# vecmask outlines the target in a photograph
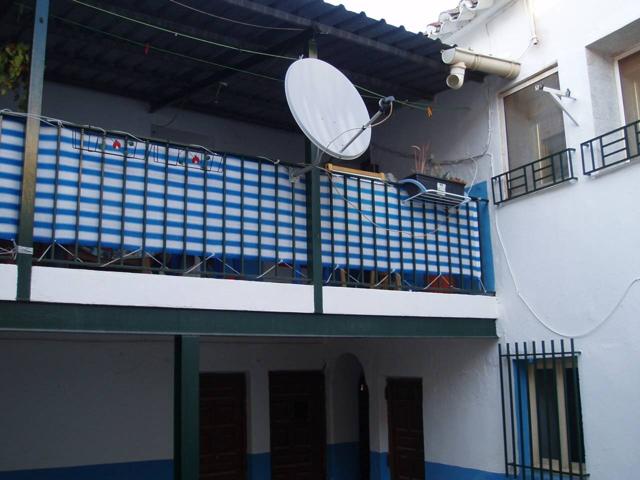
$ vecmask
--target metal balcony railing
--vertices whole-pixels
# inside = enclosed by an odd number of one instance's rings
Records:
[[[627,162],[640,156],[640,121],[636,121],[582,143],[581,148],[583,173],[586,175],[593,175],[609,167]]]
[[[492,182],[493,203],[498,205],[511,200],[576,179],[573,169],[573,156],[575,149],[569,148],[493,177]]]
[[[358,177],[336,175],[323,178],[321,192],[323,199],[323,264],[331,268],[325,268],[325,283],[329,285],[408,290],[419,290],[457,292],[484,292],[485,286],[481,254],[483,245],[480,233],[480,207],[488,201],[475,198],[458,206],[451,206],[421,201],[405,202],[408,194],[398,185]]]
[[[304,178],[291,183],[287,166],[268,160],[211,151],[203,147],[136,137],[126,133],[44,120],[41,125],[37,164],[34,221],[34,264],[177,275],[299,283],[311,283],[308,268],[307,196]],[[407,195],[395,184],[334,173],[321,176],[321,236],[323,273],[326,285],[479,293],[485,293],[479,210],[483,201],[475,199],[459,207],[403,202]],[[17,236],[25,126],[23,118],[7,112],[0,114],[0,249],[1,259],[11,262]]]

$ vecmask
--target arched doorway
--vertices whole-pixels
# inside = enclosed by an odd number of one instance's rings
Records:
[[[363,367],[355,355],[347,353],[337,358],[332,369],[331,382],[331,445],[329,451],[329,467],[334,479],[345,480],[369,480],[370,457],[369,448],[369,390],[367,385]]]

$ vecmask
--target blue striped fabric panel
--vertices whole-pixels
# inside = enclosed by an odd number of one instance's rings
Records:
[[[323,263],[341,267],[373,269],[380,271],[415,272],[472,276],[480,278],[481,272],[480,243],[477,206],[474,201],[459,208],[454,208],[419,202],[401,203],[406,196],[393,186],[381,182],[334,175],[333,181],[324,175],[321,186],[322,216]],[[332,219],[330,215],[331,208],[334,214]]]
[[[79,129],[42,123],[39,144],[34,225],[34,240],[40,242],[79,243],[83,246],[154,252],[186,253],[190,255],[234,258],[240,256],[292,262],[295,254],[295,263],[307,263],[306,197],[304,181],[299,180],[291,184],[286,167],[262,160],[217,155],[206,159],[207,169],[188,163],[195,160],[205,161],[205,152],[169,145],[85,129],[81,136]],[[360,180],[360,196],[357,179],[335,175],[332,184],[327,176],[322,177],[321,196],[323,265],[332,267],[456,274],[479,277],[481,272],[478,218],[475,202],[458,210],[417,203],[402,205],[397,188],[376,181]],[[16,239],[17,231],[24,138],[24,120],[4,114],[0,119],[0,239]]]

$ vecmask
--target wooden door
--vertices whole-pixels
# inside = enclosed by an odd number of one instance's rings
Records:
[[[324,393],[324,374],[318,371],[306,371],[302,372],[270,372],[270,424],[272,480],[325,480],[325,416]]]
[[[388,379],[386,392],[388,411],[389,448],[389,462],[392,480],[424,480],[425,476],[424,463],[424,448],[422,402],[422,385],[420,379]]]
[[[204,373],[200,376],[200,480],[246,480],[246,471],[247,442],[246,435],[246,391],[244,374],[232,374]]]

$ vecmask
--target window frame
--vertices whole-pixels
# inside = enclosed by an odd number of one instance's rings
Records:
[[[578,370],[577,357],[563,357],[561,358],[543,358],[527,364],[527,385],[530,409],[532,461],[533,467],[543,470],[552,470],[566,474],[587,470],[585,462],[579,462],[569,461],[569,439],[567,424],[567,410],[565,386],[563,369],[574,368]],[[540,440],[538,428],[539,422],[537,404],[537,392],[535,372],[544,369],[551,370],[554,376],[557,406],[559,437],[560,459],[541,457],[540,450]],[[579,383],[576,388],[580,389]]]
[[[622,125],[626,125],[632,122],[626,118],[624,106],[624,100],[622,88],[622,80],[620,72],[620,61],[625,59],[630,56],[640,52],[640,44],[638,44],[613,57],[614,63],[614,72],[616,87],[616,91],[618,102],[618,106],[620,118],[622,121]]]
[[[559,74],[559,66],[555,63],[541,70],[520,82],[503,90],[498,93],[499,100],[498,104],[499,108],[501,146],[502,172],[507,172],[511,170],[509,161],[507,128],[506,121],[506,115],[505,98],[544,79],[553,74]],[[566,127],[564,115],[562,115],[563,127],[563,131],[565,135],[566,142]],[[542,158],[539,156],[531,162],[533,162]]]

